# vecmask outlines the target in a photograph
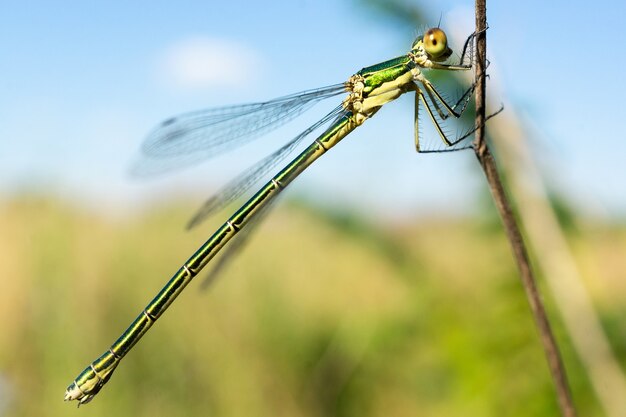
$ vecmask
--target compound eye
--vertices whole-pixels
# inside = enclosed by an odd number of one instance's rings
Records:
[[[425,32],[423,39],[424,44],[424,48],[427,53],[434,58],[438,58],[448,51],[447,43],[447,39],[446,35],[444,31],[438,28],[431,28]]]

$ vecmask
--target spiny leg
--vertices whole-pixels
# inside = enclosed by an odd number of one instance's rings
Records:
[[[414,130],[416,152],[420,153],[419,138],[419,119],[420,93],[418,88],[416,85],[415,89],[414,112]]]
[[[432,110],[429,105],[423,92],[417,85],[415,85],[414,120],[415,144],[417,153],[428,153],[432,151],[424,151],[420,149],[419,138],[419,114],[420,100],[424,105],[438,133],[446,146],[450,147],[461,141],[457,139],[452,143],[448,138],[434,115]],[[445,120],[449,116],[442,113],[438,107],[432,95],[429,95],[440,116]]]
[[[488,25],[484,28],[469,35],[464,44],[464,45],[461,56],[460,63],[462,64],[465,58],[465,56],[468,50],[468,47],[470,47],[472,40],[478,35],[482,33],[487,31],[488,27]],[[470,54],[473,54],[473,49],[470,49]]]
[[[440,137],[446,146],[450,148],[459,143],[470,136],[475,130],[475,128],[460,136],[451,141],[446,134],[442,128],[424,94],[418,87],[415,93],[419,95],[426,110],[429,115],[432,122]],[[420,151],[418,147],[418,152],[422,153],[439,152],[454,151],[471,147],[469,145],[465,148],[459,148],[435,151]],[[493,116],[501,111],[500,109],[499,111],[489,116],[489,118]],[[433,100],[433,104],[436,105]],[[464,110],[466,106],[462,109]]]
[[[450,105],[444,97],[440,94],[432,83],[425,77],[422,76],[417,79],[423,84],[432,104],[443,121],[444,120],[451,116],[458,118],[462,115],[467,108],[476,86],[475,82],[470,85],[460,97],[454,105]],[[439,101],[449,114],[445,114],[437,103]],[[456,108],[462,105],[461,109],[457,113]],[[499,111],[493,114],[494,115],[500,112]]]
[[[428,112],[437,130],[448,148],[447,149],[431,150],[420,150],[418,146],[417,151],[420,153],[438,153],[451,152],[473,148],[473,144],[468,144],[467,146],[452,148],[454,146],[473,135],[478,127],[474,127],[462,135],[459,136],[452,141],[449,140],[434,117],[434,115],[428,104],[424,99],[422,94],[422,99]],[[502,104],[499,109],[485,118],[484,123],[504,110],[504,106]]]
[[[445,145],[450,148],[458,144],[469,137],[475,132],[476,128],[470,129],[465,133],[451,140],[449,139],[435,115],[433,111],[433,106],[442,122],[446,120],[451,116],[456,118],[460,118],[468,107],[470,100],[475,89],[476,84],[474,83],[463,93],[454,105],[450,105],[429,80],[422,76],[415,79],[424,86],[425,93],[416,83],[412,89],[416,90],[415,103],[415,118],[414,122],[416,151],[419,153],[437,153],[461,150],[471,148],[471,144],[465,147],[451,149],[435,150],[421,150],[419,144],[419,106],[420,97],[429,115],[434,126]],[[503,110],[503,107],[494,113],[488,116],[485,120],[486,121]],[[427,99],[426,94],[430,100],[430,105]],[[446,112],[444,112],[441,106],[443,106]],[[457,112],[460,105],[461,107]]]
[[[458,119],[466,109],[470,100],[472,94],[475,89],[475,83],[472,84],[461,96],[454,105],[450,105],[436,89],[432,83],[425,78],[420,80],[439,115],[444,120],[451,116],[453,116]],[[441,103],[448,113],[447,115],[443,112],[437,103],[438,100]],[[461,110],[457,112],[456,108],[462,104]]]
[[[474,50],[470,47],[471,43],[479,32],[475,32],[470,35],[469,35],[464,44],[461,55],[460,59],[460,63],[462,66],[465,59],[466,53],[468,53],[468,48],[470,48],[469,50],[470,56],[471,54],[472,55]],[[472,56],[470,58],[470,64],[473,60]]]
[[[421,89],[417,88],[416,93],[419,97],[425,108],[429,116],[439,135],[445,144],[446,146],[450,147],[454,144],[447,138],[447,136],[441,127],[441,126],[438,122],[424,94]]]
[[[447,119],[450,115],[459,118],[466,109],[476,86],[475,82],[462,94],[455,104],[451,106],[428,79],[422,76],[417,79],[424,85],[424,87],[432,103],[440,116],[443,120]],[[442,112],[437,102],[438,100],[445,108],[448,112],[447,115]],[[439,69],[468,69],[472,67],[464,68],[452,68],[443,66]],[[457,113],[456,109],[462,102],[462,108]],[[433,97],[433,94],[437,99],[436,101]],[[488,62],[487,66],[489,66]]]

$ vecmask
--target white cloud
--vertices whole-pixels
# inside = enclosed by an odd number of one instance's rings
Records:
[[[179,89],[190,89],[244,85],[251,83],[251,78],[257,73],[262,61],[257,52],[243,44],[232,40],[204,37],[192,37],[177,42],[171,45],[165,50],[159,65],[159,75],[166,85]],[[249,70],[254,67],[254,71]]]

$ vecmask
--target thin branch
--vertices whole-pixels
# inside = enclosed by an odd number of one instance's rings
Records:
[[[474,144],[474,150],[486,176],[495,203],[501,217],[519,269],[522,282],[539,332],[550,369],[555,385],[562,416],[567,417],[575,417],[576,413],[569,388],[566,373],[543,303],[539,294],[525,245],[510,204],[507,198],[498,173],[494,159],[485,140],[486,88],[486,12],[486,0],[476,0],[475,6],[476,16],[476,34],[477,53],[476,72],[476,132]]]

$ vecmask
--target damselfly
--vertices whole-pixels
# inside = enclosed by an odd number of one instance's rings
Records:
[[[240,196],[259,178],[295,149],[302,139],[323,125],[330,124],[316,139],[263,186],[216,231],[182,266],[128,328],[106,352],[81,372],[66,390],[65,400],[78,400],[80,405],[93,399],[108,380],[122,359],[162,314],[186,286],[219,251],[252,220],[258,217],[285,187],[318,158],[373,115],[385,104],[408,92],[415,92],[415,145],[418,152],[428,151],[420,147],[420,136],[418,127],[419,109],[423,108],[432,121],[437,133],[450,150],[467,148],[466,141],[473,133],[472,129],[453,137],[442,128],[446,119],[460,117],[467,107],[473,92],[473,87],[468,88],[455,103],[449,103],[438,89],[427,79],[423,70],[468,70],[472,68],[472,35],[466,40],[458,63],[450,63],[452,54],[445,34],[440,28],[431,28],[415,40],[408,54],[360,70],[343,83],[280,98],[268,102],[219,108],[185,114],[165,121],[149,135],[142,149],[145,155],[153,159],[204,158],[216,154],[275,128],[298,115],[318,101],[343,93],[348,93],[341,104],[278,150],[247,171],[234,183],[207,203],[192,222],[197,222],[211,212]]]

